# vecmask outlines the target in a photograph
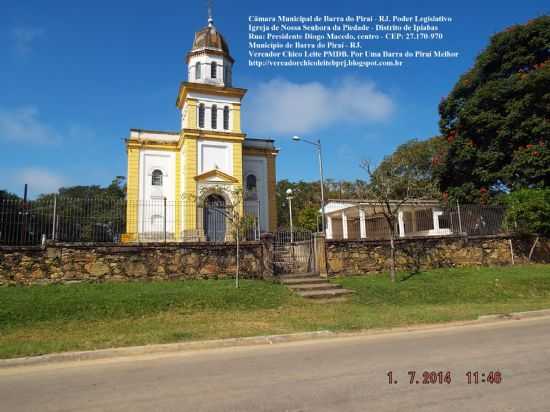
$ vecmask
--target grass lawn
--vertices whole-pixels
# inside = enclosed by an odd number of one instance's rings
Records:
[[[85,350],[119,346],[284,333],[324,329],[345,331],[470,319],[475,319],[478,315],[550,308],[550,264],[498,268],[439,269],[413,275],[401,274],[398,282],[392,285],[387,275],[340,278],[333,281],[357,292],[348,302],[321,305],[295,296],[281,285],[260,281],[242,281],[240,290],[235,289],[233,281],[211,280],[135,283],[82,284],[0,288],[0,358],[6,358],[72,350]]]

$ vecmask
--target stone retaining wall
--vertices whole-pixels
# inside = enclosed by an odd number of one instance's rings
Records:
[[[0,247],[0,285],[21,284],[27,285],[34,284],[60,283],[86,281],[95,282],[108,281],[158,280],[173,279],[217,278],[234,277],[236,270],[236,248],[234,244],[185,243],[175,244],[147,244],[142,245],[70,244],[57,244],[49,245],[45,248],[35,247]],[[244,278],[261,278],[264,273],[262,242],[243,242],[240,249],[240,275]]]
[[[233,278],[236,271],[236,249],[234,244],[187,243],[122,245],[116,244],[58,244],[41,247],[14,247],[0,246],[0,285],[25,285],[54,283],[120,281],[212,278]],[[510,250],[510,240],[512,241],[515,263],[526,263],[534,238],[494,236],[490,237],[458,237],[414,238],[397,241],[397,269],[405,271],[414,271],[422,269],[445,267],[506,265],[512,264],[512,254]],[[390,246],[388,241],[332,240],[326,242],[326,256],[327,268],[330,275],[357,275],[383,272],[389,269]],[[240,274],[244,278],[272,278],[272,243],[268,235],[260,242],[245,242],[241,244]],[[550,239],[541,239],[533,253],[532,261],[550,263]],[[324,253],[318,253],[317,268],[324,268]],[[316,242],[316,250],[322,251],[322,242]]]
[[[413,238],[396,241],[396,257],[397,269],[403,271],[415,271],[423,269],[446,267],[483,266],[508,265],[512,264],[512,253],[510,247],[511,239],[515,263],[527,263],[530,249],[534,242],[534,238],[525,238],[501,236],[483,237],[451,237]],[[390,241],[346,240],[330,241],[326,241],[328,271],[330,275],[361,275],[388,271],[390,267]],[[533,253],[532,262],[550,263],[550,239],[540,239]]]

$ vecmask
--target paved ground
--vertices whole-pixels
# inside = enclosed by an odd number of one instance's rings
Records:
[[[292,343],[269,346],[223,349],[167,355],[0,370],[0,411],[7,411],[248,411],[443,411],[550,411],[550,318],[543,318],[455,328],[442,330]],[[452,371],[451,384],[409,384],[409,370],[416,370],[418,378],[425,371]],[[483,373],[499,370],[502,374],[502,384],[481,383],[468,385],[465,374],[468,370]],[[387,372],[391,370],[398,383],[389,385]]]

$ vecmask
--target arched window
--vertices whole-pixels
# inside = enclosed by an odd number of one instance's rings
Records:
[[[211,65],[211,77],[212,79],[216,79],[217,77],[217,64],[216,62],[212,62]]]
[[[211,128],[213,129],[217,129],[217,105],[213,105],[211,109]]]
[[[201,63],[199,62],[197,62],[195,66],[195,79],[201,79]]]
[[[225,106],[223,112],[223,126],[224,130],[228,130],[229,128],[229,107],[227,106]]]
[[[257,180],[255,175],[251,174],[247,176],[246,181],[246,187],[247,191],[256,191],[257,185]]]
[[[155,186],[162,186],[163,182],[163,174],[161,170],[160,170],[157,169],[152,172],[152,185]]]
[[[200,105],[199,103],[199,111],[198,118],[199,128],[204,128],[205,122],[205,106],[202,102]]]

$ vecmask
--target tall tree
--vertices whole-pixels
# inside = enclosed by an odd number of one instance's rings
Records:
[[[441,160],[437,171],[442,190],[463,201],[478,201],[485,193],[494,194],[524,187],[544,187],[550,185],[550,16],[542,16],[522,25],[517,25],[493,36],[488,47],[479,55],[473,67],[461,77],[447,98],[443,99],[439,107],[441,131],[447,140],[448,148],[445,158]]]
[[[431,178],[430,166],[420,167],[417,161],[412,161],[409,155],[412,151],[404,149],[386,157],[383,161],[374,171],[369,161],[363,161],[362,166],[366,171],[370,179],[368,189],[368,199],[375,202],[373,206],[375,213],[380,214],[385,218],[390,238],[390,277],[393,283],[395,281],[396,259],[396,252],[395,241],[398,236],[398,215],[405,203],[425,198],[432,198],[437,191],[436,186]],[[408,145],[418,144],[413,142]]]
[[[416,179],[415,185],[423,187],[426,191],[423,196],[435,198],[440,198],[439,186],[439,182],[434,172],[434,165],[439,163],[441,158],[444,158],[447,148],[445,143],[445,139],[441,136],[436,136],[426,140],[412,139],[398,146],[391,156],[386,157],[378,166],[374,172],[375,175],[387,173],[392,174],[392,170],[398,163],[405,174],[406,172],[410,178]],[[405,187],[394,186],[392,195],[397,199],[408,189]],[[401,183],[409,185],[408,180]]]

